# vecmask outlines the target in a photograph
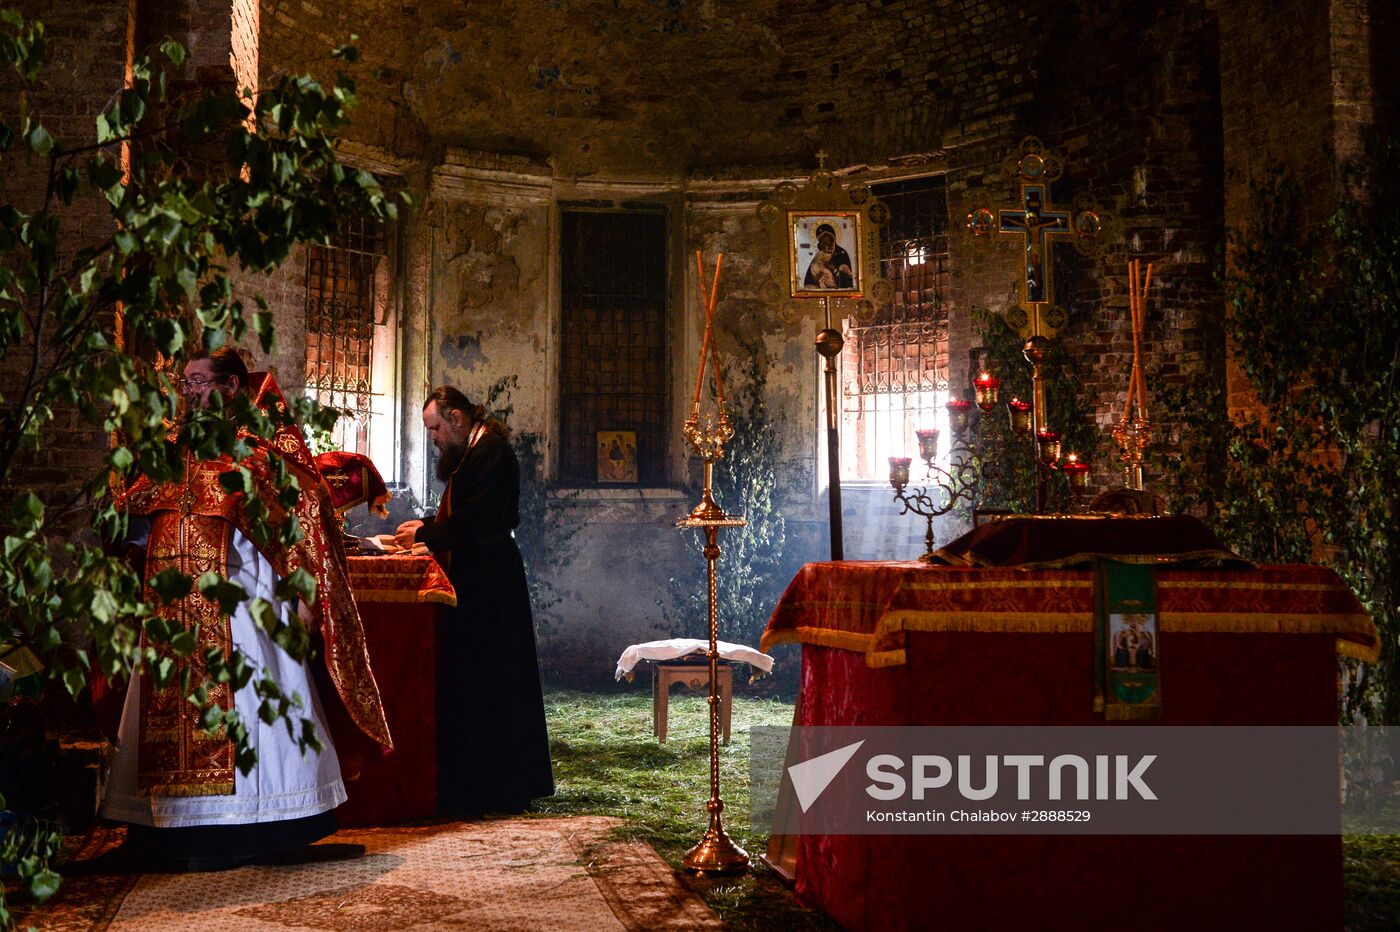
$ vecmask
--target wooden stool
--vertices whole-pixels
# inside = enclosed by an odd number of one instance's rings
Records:
[[[653,730],[660,743],[666,742],[669,691],[673,684],[680,683],[693,690],[700,689],[708,693],[709,680],[708,663],[670,661],[653,663]],[[730,738],[732,695],[732,668],[726,661],[719,661],[717,669],[717,689],[720,702],[720,714],[723,742],[727,744]]]

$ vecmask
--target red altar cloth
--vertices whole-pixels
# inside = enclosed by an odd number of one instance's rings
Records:
[[[427,556],[350,557],[350,582],[362,619],[371,662],[394,743],[394,750],[384,755],[342,756],[342,769],[349,798],[336,812],[341,825],[376,825],[433,817],[437,814],[436,679],[436,604],[456,605],[455,591],[434,559]]]
[[[1342,856],[1339,836],[803,836],[796,839],[798,897],[851,929],[1056,927],[1213,928],[1340,928],[1342,920]],[[1092,588],[1088,572],[956,569],[915,563],[823,563],[804,566],[779,604],[760,644],[803,642],[803,676],[795,725],[1097,725],[1103,727],[1154,727],[1154,723],[1106,723],[1093,712]],[[1379,643],[1372,623],[1335,573],[1316,567],[1264,567],[1253,571],[1160,570],[1160,673],[1166,725],[1335,725],[1338,651],[1371,654]]]

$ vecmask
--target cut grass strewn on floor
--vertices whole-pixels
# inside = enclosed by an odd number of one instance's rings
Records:
[[[1351,932],[1381,932],[1395,929],[1400,923],[1400,836],[1380,835],[1347,835],[1343,841],[1346,894],[1346,928]]]
[[[661,745],[653,735],[651,689],[640,685],[605,693],[552,689],[545,692],[557,796],[536,802],[535,812],[545,815],[612,815],[628,821],[622,834],[648,842],[672,866],[680,869],[682,854],[699,840],[708,826],[709,770],[708,706],[702,694],[676,689],[671,696],[667,741]],[[799,909],[791,892],[757,859],[766,850],[767,836],[750,834],[748,806],[749,727],[792,724],[793,704],[777,700],[755,698],[736,691],[732,712],[731,744],[720,744],[721,796],[724,802],[723,824],[731,839],[747,850],[755,866],[740,877],[693,878],[688,882],[733,929],[837,929],[823,914]]]
[[[553,689],[545,693],[558,795],[535,804],[537,813],[614,815],[628,822],[622,834],[649,842],[668,863],[679,869],[683,853],[700,839],[708,823],[705,805],[709,794],[708,707],[702,694],[677,689],[671,696],[667,743],[660,745],[652,734],[651,690],[640,684],[603,693]],[[792,703],[738,693],[734,700],[731,743],[720,747],[724,825],[731,838],[746,849],[756,864],[749,873],[738,878],[692,879],[688,882],[733,929],[836,929],[824,914],[799,909],[791,892],[757,859],[766,848],[767,837],[750,833],[748,805],[748,727],[792,724]],[[1400,836],[1345,835],[1346,928],[1352,932],[1395,929],[1400,912]]]

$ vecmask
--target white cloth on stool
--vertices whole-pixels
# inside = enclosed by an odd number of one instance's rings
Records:
[[[698,652],[704,655],[708,650],[708,640],[688,638],[674,638],[631,645],[624,650],[617,663],[615,679],[619,679],[630,674],[635,665],[642,660],[671,660]],[[744,662],[765,674],[771,672],[774,662],[772,657],[749,647],[717,640],[716,647],[720,658]]]

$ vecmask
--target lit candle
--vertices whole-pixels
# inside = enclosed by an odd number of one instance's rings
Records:
[[[893,456],[888,458],[890,469],[890,484],[897,491],[901,491],[908,484],[912,457],[903,457]]]
[[[1023,436],[1031,431],[1031,403],[1013,397],[1007,404],[1010,414],[1012,431]]]
[[[1059,433],[1048,429],[1043,429],[1038,432],[1037,440],[1040,450],[1042,466],[1054,467],[1060,457],[1061,442]]]
[[[971,403],[965,400],[955,399],[948,402],[946,407],[949,417],[950,426],[955,436],[960,436],[969,428]]]
[[[920,456],[926,463],[930,463],[936,456],[940,431],[934,427],[929,429],[919,429],[915,431],[918,442]]]
[[[999,395],[999,380],[989,372],[984,370],[978,374],[974,381],[974,386],[976,402],[983,412],[988,411],[998,403]]]
[[[1077,453],[1071,452],[1066,456],[1066,461],[1062,467],[1068,478],[1071,489],[1077,492],[1085,491],[1088,485],[1089,471],[1089,464],[1079,461]]]

